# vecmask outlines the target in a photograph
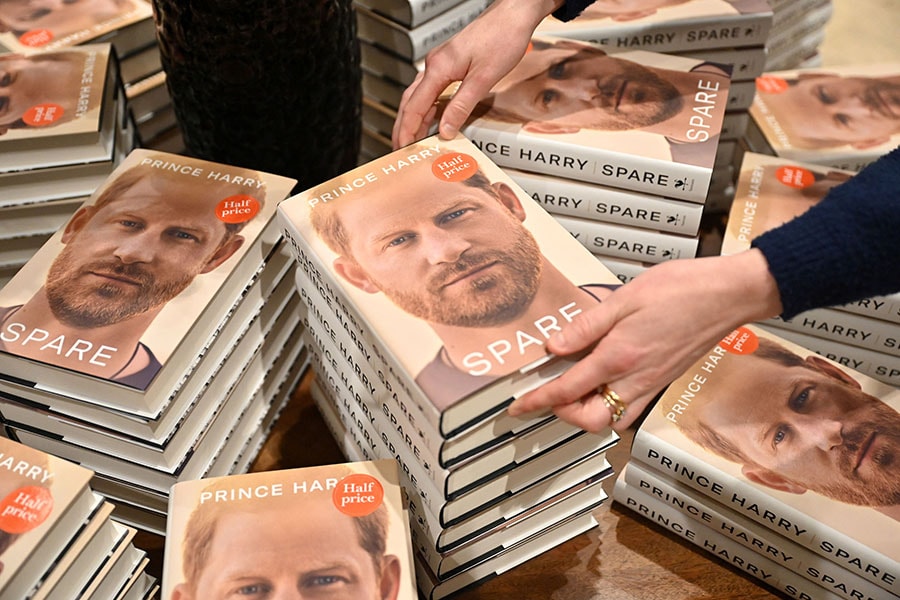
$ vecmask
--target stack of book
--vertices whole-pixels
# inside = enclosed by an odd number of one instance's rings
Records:
[[[428,52],[457,33],[490,5],[491,0],[391,0],[387,2],[372,0],[353,0],[357,16],[357,30],[360,48],[364,105],[362,116],[361,162],[367,162],[390,151],[391,147],[390,139],[393,119],[392,112],[396,111],[403,91],[423,66],[423,59]],[[390,120],[390,126],[382,122],[385,118]]]
[[[900,294],[872,297],[842,306],[809,310],[790,319],[772,318],[757,324],[772,329],[774,333],[883,382],[900,387],[900,351],[897,346],[900,339]],[[744,156],[736,193],[721,248],[721,254],[734,254],[748,249],[753,239],[765,232],[805,212],[820,201],[830,189],[852,177],[856,173],[769,155],[746,152]]]
[[[565,22],[549,16],[537,27],[537,34],[588,41],[597,44],[610,53],[635,50],[653,51],[731,66],[731,81],[725,117],[719,139],[717,174],[708,191],[707,212],[718,211],[727,204],[732,192],[733,178],[729,157],[733,155],[736,142],[743,135],[748,119],[747,112],[754,96],[754,78],[762,73],[766,62],[766,46],[773,24],[773,11],[766,0],[688,0],[679,2],[661,1],[654,3],[642,3],[639,9],[629,2],[596,2],[590,5],[575,19]]]
[[[431,137],[370,162],[281,203],[278,211],[298,264],[295,281],[308,310],[304,329],[316,378],[311,390],[323,416],[350,459],[394,458],[401,464],[401,480],[408,496],[418,584],[425,598],[440,598],[508,569],[597,524],[590,512],[607,498],[599,483],[612,473],[604,454],[619,439],[611,429],[591,434],[561,421],[547,411],[512,418],[505,409],[515,397],[565,372],[574,358],[548,356],[543,341],[564,322],[578,318],[619,285],[615,278],[470,141],[460,136],[448,142]]]
[[[635,434],[630,460],[616,481],[612,497],[622,505],[791,598],[859,600],[893,598],[900,596],[900,547],[897,543],[900,514],[897,468],[900,391],[752,325],[736,329],[669,386]]]
[[[0,566],[0,594],[5,598],[18,598],[31,600],[60,598],[138,600],[155,597],[158,592],[157,580],[145,570],[149,561],[148,554],[132,545],[137,530],[110,519],[112,505],[91,489],[92,472],[86,468],[4,438],[0,438],[0,493],[3,499],[0,514]]]
[[[286,593],[295,597],[323,597],[396,600],[417,600],[408,519],[396,461],[390,459],[304,467],[180,482],[173,487],[169,507],[171,516],[166,537],[162,581],[162,598],[224,598],[232,596],[283,597]]]
[[[900,75],[900,62],[887,63],[842,65],[825,69],[809,68],[767,72],[757,79],[757,94],[750,112],[751,121],[748,126],[743,145],[748,151],[777,156],[792,160],[823,165],[846,170],[857,171],[897,146],[900,141],[900,132],[896,117],[896,92]]]
[[[135,130],[125,111],[125,100],[119,85],[118,70],[109,44],[89,44],[62,50],[28,55],[10,54],[0,55],[0,62],[5,72],[16,74],[7,87],[14,98],[21,98],[25,101],[13,101],[7,106],[0,132],[0,228],[0,283],[7,282],[113,170],[136,144]]]
[[[163,532],[169,488],[180,479],[245,471],[306,366],[299,301],[290,275],[292,263],[275,218],[277,203],[286,197],[296,182],[289,178],[139,148],[131,153],[96,192],[0,291],[0,409],[7,435],[28,445],[84,465],[96,472],[93,487],[116,503],[116,518],[145,530]]]
[[[767,51],[766,66],[767,71],[791,69],[818,65],[821,61],[818,49],[824,40],[825,28],[833,13],[833,0],[769,0],[774,14],[772,28],[766,46]]]

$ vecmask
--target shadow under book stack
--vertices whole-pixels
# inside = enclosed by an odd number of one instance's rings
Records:
[[[125,111],[125,100],[120,86],[118,69],[109,44],[93,44],[25,56],[0,55],[0,64],[8,64],[19,81],[38,81],[43,86],[39,101],[28,107],[21,118],[21,127],[11,127],[0,135],[0,234],[0,285],[5,284],[64,223],[135,145],[135,130]]]
[[[275,218],[277,203],[286,197],[296,182],[288,178],[145,149],[134,150],[74,215],[0,291],[0,411],[7,436],[95,471],[92,487],[115,503],[114,519],[157,534],[165,531],[167,499],[171,485],[181,480],[246,471],[307,365],[299,305],[290,270],[292,263]]]
[[[137,530],[109,519],[113,506],[91,488],[92,472],[86,468],[0,437],[0,486],[3,497],[0,527],[3,543],[0,553],[0,596],[27,600],[54,600],[66,598],[85,600],[144,600],[157,597],[159,587],[155,578],[144,570],[149,562],[148,554],[132,545]]]
[[[418,586],[424,598],[441,598],[507,570],[597,524],[590,512],[607,499],[600,483],[613,472],[604,455],[619,439],[610,429],[594,435],[564,423],[547,411],[512,418],[505,409],[514,398],[565,371],[571,360],[547,356],[542,343],[562,320],[572,320],[618,285],[617,280],[477,148],[462,136],[448,142],[432,137],[382,157],[282,202],[278,211],[297,260],[296,283],[308,310],[305,331],[315,377],[310,394],[349,459],[395,458],[401,465],[401,482],[408,496]]]
[[[791,598],[869,600],[900,597],[900,556],[895,467],[897,425],[900,421],[900,391],[754,326],[744,326],[734,331],[669,386],[635,434],[630,460],[618,477],[613,490],[614,500]],[[832,440],[830,453],[821,448],[825,439]],[[848,453],[843,460],[834,460],[835,452]]]

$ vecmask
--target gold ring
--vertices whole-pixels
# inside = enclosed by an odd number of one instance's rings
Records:
[[[606,406],[610,410],[611,416],[612,423],[618,422],[624,415],[626,411],[626,406],[622,401],[619,395],[605,384],[598,390]]]

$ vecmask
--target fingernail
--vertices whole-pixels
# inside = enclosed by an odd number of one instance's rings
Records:
[[[440,128],[440,135],[446,139],[450,139],[456,136],[458,130],[453,126],[449,124],[442,124]]]

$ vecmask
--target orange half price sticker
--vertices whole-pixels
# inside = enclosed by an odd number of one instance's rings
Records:
[[[34,127],[41,127],[51,125],[55,123],[61,119],[64,113],[63,107],[57,104],[51,103],[42,103],[31,107],[23,113],[22,120],[28,125]]]
[[[36,29],[25,32],[19,37],[19,41],[22,45],[30,47],[41,47],[53,40],[54,36],[50,30],[46,29]]]
[[[788,83],[784,78],[772,75],[763,75],[756,79],[756,90],[763,93],[777,94],[782,93],[788,89]]]
[[[53,508],[53,499],[49,490],[39,486],[24,486],[9,493],[0,503],[0,530],[13,534],[18,534],[27,532],[42,524],[50,514]]]
[[[805,168],[794,166],[781,166],[776,169],[776,177],[779,182],[789,187],[801,189],[811,186],[815,181],[815,176],[811,171]]]
[[[340,512],[353,517],[361,517],[372,513],[383,503],[384,491],[382,484],[373,476],[361,473],[357,473],[345,477],[339,481],[332,493],[332,499],[335,506]]]
[[[760,344],[757,335],[752,331],[745,327],[739,327],[733,331],[718,344],[728,352],[733,354],[746,355],[754,353]]]
[[[432,165],[432,171],[435,177],[443,181],[454,182],[461,182],[466,180],[476,173],[478,166],[477,161],[471,156],[467,154],[458,152],[451,152],[439,156]]]
[[[216,214],[218,219],[226,223],[234,224],[247,222],[256,216],[260,208],[259,202],[252,196],[244,194],[238,194],[229,197],[219,202],[216,208]]]

